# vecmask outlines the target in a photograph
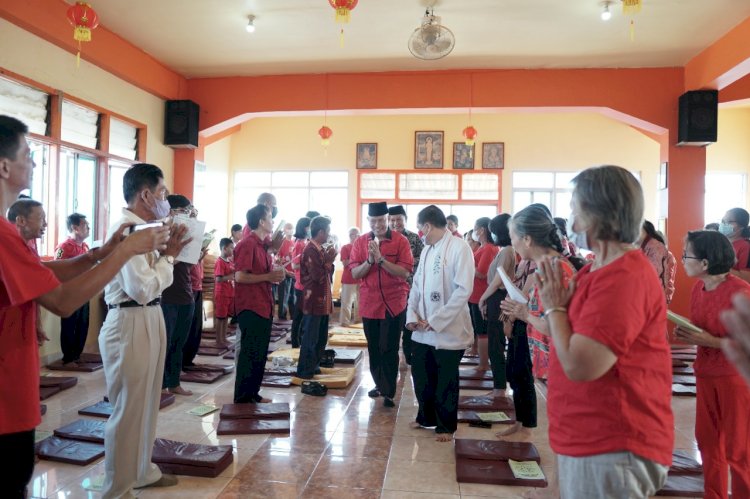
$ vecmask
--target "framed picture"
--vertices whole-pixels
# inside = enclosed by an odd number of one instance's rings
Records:
[[[504,169],[504,143],[500,142],[486,142],[482,144],[482,169]]]
[[[377,169],[377,143],[356,143],[356,169]]]
[[[474,169],[474,146],[469,146],[462,142],[453,142],[453,169]]]
[[[668,162],[661,162],[660,166],[658,178],[658,188],[662,190],[667,188],[668,183],[667,185]]]
[[[415,131],[415,168],[428,169],[433,168],[438,169],[442,169],[444,164],[444,131]]]

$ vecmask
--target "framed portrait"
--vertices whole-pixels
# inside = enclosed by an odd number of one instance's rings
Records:
[[[474,146],[469,146],[462,142],[453,142],[453,169],[474,169]]]
[[[500,142],[486,142],[482,144],[482,169],[504,169],[504,143]]]
[[[378,143],[356,143],[356,169],[377,169],[377,151]]]
[[[668,184],[667,185],[668,163],[666,162],[661,162],[658,177],[658,188],[662,190],[667,188]]]
[[[444,131],[415,131],[415,168],[422,169],[442,169],[444,164]]]

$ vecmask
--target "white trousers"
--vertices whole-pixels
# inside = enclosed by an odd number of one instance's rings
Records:
[[[359,299],[359,284],[342,284],[340,300],[341,304],[339,321],[341,326],[349,326],[357,320],[359,313],[358,307]]]
[[[110,310],[99,336],[99,344],[104,366],[108,396],[114,410],[105,427],[105,480],[103,488],[103,498],[133,497],[133,488],[147,485],[158,481],[162,475],[160,470],[151,460],[159,408],[166,349],[166,332],[161,306],[149,306]]]

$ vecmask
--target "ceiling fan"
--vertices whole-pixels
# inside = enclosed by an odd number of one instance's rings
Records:
[[[434,15],[433,7],[428,7],[422,20],[421,26],[415,29],[408,41],[408,47],[413,56],[419,59],[426,60],[434,60],[442,58],[448,55],[453,49],[455,45],[455,37],[452,31],[441,24],[441,18]]]

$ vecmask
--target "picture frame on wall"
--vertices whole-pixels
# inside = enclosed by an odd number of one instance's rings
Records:
[[[474,163],[475,165],[474,145],[470,146],[463,142],[453,142],[453,169],[474,169]]]
[[[668,185],[667,181],[668,167],[668,163],[663,161],[660,165],[658,180],[658,189],[662,190],[666,189]]]
[[[415,131],[415,158],[414,167],[418,169],[442,169],[444,164],[444,131]]]
[[[484,142],[482,145],[482,169],[504,169],[504,142]]]
[[[356,169],[377,169],[377,155],[378,143],[356,143]]]

